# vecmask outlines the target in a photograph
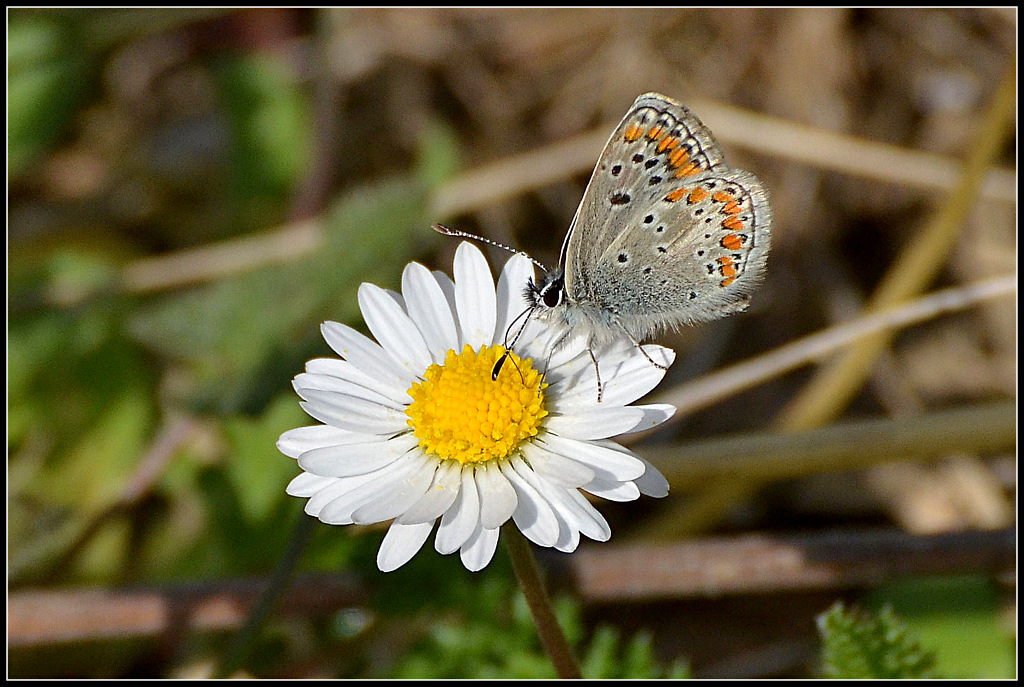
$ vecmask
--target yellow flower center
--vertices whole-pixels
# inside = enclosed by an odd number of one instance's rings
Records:
[[[491,378],[495,362],[505,353],[504,347],[483,345],[477,353],[467,344],[461,353],[449,350],[443,365],[433,364],[425,371],[423,382],[415,382],[408,392],[414,401],[405,411],[421,448],[443,459],[454,459],[463,464],[504,458],[513,452],[522,441],[537,434],[540,421],[548,414],[544,406],[542,377],[533,367],[530,359],[522,359],[510,351],[496,380]]]

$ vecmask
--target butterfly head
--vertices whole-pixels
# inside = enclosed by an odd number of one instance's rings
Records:
[[[557,307],[565,301],[565,293],[564,271],[559,268],[545,274],[538,284],[531,277],[526,287],[525,296],[533,311],[542,313]]]

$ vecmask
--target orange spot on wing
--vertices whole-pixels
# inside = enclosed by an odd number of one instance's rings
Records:
[[[680,188],[676,190],[671,192],[665,196],[665,200],[671,202],[675,202],[686,196],[689,191],[684,188]]]
[[[679,139],[670,136],[665,138],[661,141],[657,147],[656,152],[658,153],[662,153],[666,150],[674,149],[679,143]]]
[[[680,165],[688,159],[689,155],[685,148],[677,148],[668,156],[668,162],[671,166],[676,167]]]
[[[697,203],[703,200],[709,194],[706,190],[701,187],[697,187],[689,194],[688,198],[688,202],[692,204]]]
[[[720,286],[723,287],[727,287],[732,284],[735,280],[736,276],[731,276],[725,279],[724,279],[720,282]]]
[[[742,241],[741,237],[735,234],[729,234],[721,239],[721,245],[728,250],[739,250],[742,246]]]
[[[652,140],[656,140],[662,136],[665,132],[665,128],[657,125],[650,128],[647,133],[647,137]]]
[[[696,162],[691,161],[684,167],[677,171],[674,175],[676,178],[680,178],[694,175],[699,173],[700,169]]]
[[[722,211],[729,214],[736,214],[742,211],[742,209],[738,203],[734,201],[731,201],[722,208]]]
[[[739,230],[743,228],[743,224],[739,219],[734,216],[731,216],[722,222],[722,226],[729,229],[734,230]]]
[[[712,195],[714,200],[719,202],[726,203],[730,202],[734,200],[730,194],[720,191]]]
[[[629,125],[626,129],[624,133],[624,137],[627,142],[634,142],[640,138],[643,132],[641,128],[634,125]]]

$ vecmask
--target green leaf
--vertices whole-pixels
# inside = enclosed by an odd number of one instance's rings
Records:
[[[300,88],[299,77],[291,62],[281,55],[262,53],[248,53],[240,55],[227,55],[217,59],[214,70],[225,104],[233,140],[232,180],[239,200],[258,198],[284,199],[298,177],[307,168],[311,145],[310,109],[306,93]]]
[[[286,498],[285,487],[300,471],[293,460],[279,453],[275,443],[283,431],[306,424],[316,424],[301,409],[295,396],[288,394],[281,396],[272,403],[262,417],[254,419],[241,417],[230,418],[225,421],[224,428],[229,447],[229,455],[225,468],[228,480],[237,494],[244,518],[251,523],[265,522],[274,511],[274,507]]]
[[[8,170],[11,180],[19,178],[39,156],[46,151],[65,128],[81,98],[88,90],[88,71],[92,62],[91,57],[80,49],[70,32],[56,22],[37,12],[19,12],[8,25]]]
[[[272,398],[300,370],[305,359],[315,354],[329,354],[326,345],[319,341],[319,325],[323,320],[356,321],[358,310],[356,291],[360,282],[371,281],[388,286],[397,285],[402,265],[435,240],[422,216],[426,193],[415,181],[398,180],[353,193],[339,202],[326,218],[326,242],[312,255],[294,263],[263,268],[182,293],[164,297],[132,316],[128,329],[135,338],[162,354],[187,364],[193,380],[192,402],[196,407],[228,412],[251,407],[252,399]],[[313,350],[299,344],[306,340],[318,340]]]
[[[891,607],[884,607],[877,615],[857,610],[847,611],[840,601],[818,618],[819,631],[823,640],[823,664],[826,677],[848,679],[916,679],[937,677],[934,654],[923,649],[915,638],[908,633],[904,624],[894,616]]]
[[[945,674],[969,679],[990,678],[1002,679],[1016,677],[1015,638],[1005,623],[1005,611],[1001,609],[996,586],[988,576],[978,575],[912,579],[886,585],[875,591],[865,602],[874,607],[889,604],[906,624],[934,653]]]

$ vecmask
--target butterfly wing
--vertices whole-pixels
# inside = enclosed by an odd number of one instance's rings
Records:
[[[656,183],[647,189],[651,179],[663,180],[667,176],[693,176],[722,164],[722,155],[707,129],[692,113],[679,103],[657,93],[648,93],[638,97],[609,139],[596,165],[562,247],[560,263],[566,270],[566,286],[570,295],[585,295],[590,293],[589,275],[580,268],[594,263],[621,231],[624,217],[629,215],[656,195]]]
[[[593,299],[614,309],[622,325],[640,339],[661,327],[710,321],[747,308],[754,287],[763,279],[770,242],[771,212],[766,190],[755,176],[742,170],[724,169],[697,177],[663,194],[654,204],[630,219],[625,228],[588,269],[593,282]]]
[[[656,93],[640,96],[616,129],[600,157],[562,250],[568,300],[614,313],[618,322],[637,338],[646,337],[660,327],[711,320],[745,308],[753,288],[762,277],[770,240],[771,213],[765,188],[753,174],[728,167],[707,128],[684,106]]]

